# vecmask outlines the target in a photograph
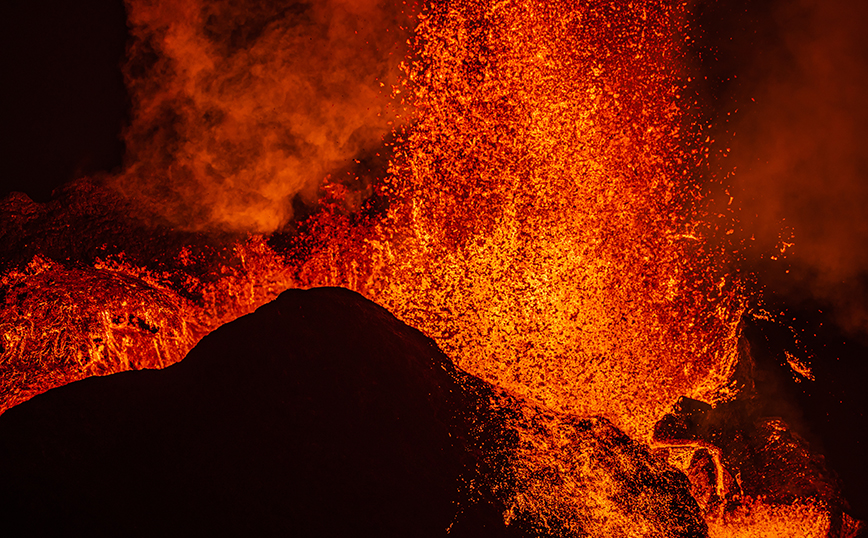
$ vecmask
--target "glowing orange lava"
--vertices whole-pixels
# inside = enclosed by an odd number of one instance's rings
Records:
[[[437,5],[425,13],[417,30],[416,54],[397,93],[415,110],[383,191],[392,202],[386,223],[347,247],[333,241],[305,277],[304,285],[337,284],[359,290],[433,337],[463,369],[564,412],[606,416],[631,435],[646,436],[652,424],[683,394],[714,400],[726,381],[735,360],[736,324],[743,309],[738,284],[721,267],[709,224],[700,218],[701,199],[695,178],[702,170],[701,144],[689,123],[693,113],[684,88],[680,49],[682,10],[665,2],[585,4],[522,1],[493,3],[468,1]]]
[[[705,214],[707,142],[690,88],[683,44],[688,35],[686,4],[663,1],[457,0],[431,3],[421,14],[401,74],[381,71],[398,62],[375,63],[376,76],[346,76],[352,95],[328,76],[311,85],[297,78],[310,64],[293,60],[307,29],[281,23],[284,12],[264,13],[261,31],[233,49],[208,37],[235,19],[220,11],[211,31],[201,4],[191,2],[130,2],[136,42],[130,53],[147,56],[142,43],[161,43],[160,55],[144,79],[128,72],[136,105],[128,169],[109,183],[153,209],[162,207],[162,223],[189,229],[281,233],[290,240],[273,249],[262,234],[234,246],[232,261],[218,274],[200,279],[185,270],[189,252],[180,252],[175,268],[163,271],[109,256],[91,268],[76,268],[36,257],[29,268],[7,272],[2,281],[2,410],[50,388],[85,377],[135,368],[159,368],[180,360],[205,333],[268,302],[287,287],[344,286],[366,295],[430,337],[464,370],[559,413],[606,419],[641,443],[649,443],[653,426],[683,396],[714,403],[733,398],[732,376],[738,357],[738,324],[748,301],[719,238],[728,232],[729,217]],[[515,511],[592,510],[601,536],[643,535],[644,514],[607,520],[606,483],[593,484],[579,449],[560,452],[573,425],[548,417],[544,433],[523,431],[528,495],[516,500]],[[798,536],[824,536],[830,525],[823,509],[807,502],[781,508],[754,498],[736,511],[708,513],[710,536],[778,536],[783,528],[799,528]],[[386,132],[397,125],[387,177],[372,181],[363,194],[349,190],[329,174],[344,167],[360,151],[376,150]],[[354,13],[381,9],[379,3],[335,1],[344,9],[328,28],[355,28]],[[291,198],[319,199],[318,212],[292,220]],[[558,467],[570,478],[557,488],[535,477],[536,469]],[[370,194],[386,202],[383,212],[356,211]],[[327,71],[357,55],[346,45],[337,59],[324,60]],[[671,451],[654,469],[680,466]],[[578,484],[600,498],[577,499]],[[396,102],[388,103],[379,88],[391,91]],[[300,87],[301,102],[290,101]]]

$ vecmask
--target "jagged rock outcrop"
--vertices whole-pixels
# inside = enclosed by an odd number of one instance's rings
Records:
[[[291,290],[247,316],[230,323],[204,338],[185,360],[167,368],[93,377],[49,391],[8,411],[0,419],[0,515],[5,527],[35,535],[142,536],[166,535],[421,536],[620,536],[649,531],[654,536],[705,537],[705,524],[684,477],[602,419],[566,417],[541,410],[455,369],[433,342],[360,295],[336,287],[304,291]]]
[[[805,523],[806,512],[814,512],[813,517],[827,519],[824,535],[833,538],[846,538],[866,535],[868,528],[861,522],[850,516],[851,508],[843,493],[841,481],[817,446],[808,441],[778,412],[789,412],[788,419],[801,422],[800,429],[810,433],[810,424],[803,421],[787,390],[786,375],[788,367],[794,383],[813,382],[813,375],[807,366],[788,364],[797,361],[779,340],[774,342],[774,350],[766,349],[770,344],[754,319],[747,315],[742,323],[739,347],[739,362],[733,381],[740,390],[734,400],[714,405],[684,397],[654,426],[653,441],[677,461],[691,482],[691,493],[706,513],[709,521],[722,522],[742,518],[746,529],[749,517],[733,514],[747,514],[758,506],[760,511],[783,514],[768,519],[792,520],[790,524]]]

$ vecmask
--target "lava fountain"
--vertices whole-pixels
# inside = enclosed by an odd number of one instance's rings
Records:
[[[175,363],[208,331],[263,304],[288,287],[341,286],[358,291],[431,337],[460,368],[556,413],[606,418],[633,438],[649,443],[655,426],[683,396],[720,405],[736,398],[739,328],[749,298],[731,266],[732,215],[709,211],[707,162],[712,148],[685,55],[691,31],[686,4],[667,2],[593,2],[460,0],[413,7],[335,0],[320,4],[235,2],[127,2],[133,37],[126,76],[134,104],[125,172],[100,182],[136,211],[134,231],[164,242],[129,250],[119,242],[84,248],[92,262],[86,269],[38,257],[5,272],[3,318],[4,409],[48,389],[86,376]],[[824,512],[809,505],[745,513],[714,528],[719,536],[757,519],[759,526],[813,521]],[[10,200],[7,209],[24,230],[47,214],[25,201]],[[47,286],[61,286],[67,295],[48,300]],[[388,167],[363,169],[363,162],[388,162]],[[79,304],[58,314],[51,304]],[[202,245],[220,236],[224,246]]]

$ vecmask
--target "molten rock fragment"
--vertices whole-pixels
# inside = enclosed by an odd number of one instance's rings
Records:
[[[706,536],[705,528],[683,478],[604,420],[580,420],[544,412],[455,369],[432,341],[360,296],[341,288],[285,292],[275,301],[209,335],[181,362],[159,371],[139,371],[83,380],[38,396],[0,416],[0,510],[6,529],[22,528],[33,534],[130,535],[190,534],[432,536]]]

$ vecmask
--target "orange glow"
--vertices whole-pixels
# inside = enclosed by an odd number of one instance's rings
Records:
[[[89,268],[71,268],[37,257],[28,268],[1,276],[6,301],[0,305],[0,412],[50,388],[90,376],[142,368],[161,368],[178,361],[209,331],[258,307],[290,287],[341,286],[357,290],[432,338],[460,368],[536,405],[519,411],[541,415],[518,423],[522,454],[516,472],[525,482],[505,517],[528,513],[595,536],[654,536],[667,514],[647,511],[659,500],[637,497],[635,513],[617,513],[607,471],[588,467],[574,421],[588,416],[601,437],[621,429],[646,451],[654,424],[683,396],[714,404],[734,398],[731,382],[738,355],[738,324],[749,300],[720,239],[731,231],[728,215],[709,215],[703,183],[708,149],[688,87],[684,55],[686,4],[657,1],[576,2],[551,0],[459,0],[433,3],[420,14],[409,54],[399,70],[399,50],[377,32],[398,27],[379,2],[333,0],[308,14],[325,33],[289,25],[282,14],[252,13],[266,22],[258,35],[233,47],[210,36],[229,34],[230,14],[193,2],[128,2],[135,41],[130,53],[137,62],[155,46],[158,59],[138,75],[132,60],[126,75],[134,98],[134,119],[125,136],[130,149],[126,170],[110,184],[160,215],[161,224],[190,230],[247,232],[218,274],[200,277],[181,269],[158,271],[112,257]],[[697,450],[705,450],[717,471],[711,483],[694,483],[694,496],[706,515],[710,536],[824,536],[830,526],[828,510],[807,500],[785,507],[751,499],[726,512],[715,500],[729,499],[734,483],[714,445],[684,443],[651,460],[656,472],[687,471]],[[395,138],[388,174],[363,194],[351,193],[330,175],[362,152],[378,148],[388,134]],[[369,193],[387,200],[387,210],[373,216],[357,210]],[[319,206],[311,217],[293,219],[291,201],[295,196]],[[269,247],[269,233],[288,235],[288,246]],[[313,35],[323,50],[299,60]],[[793,357],[792,368],[810,379],[811,369]],[[543,472],[555,468],[564,478],[554,486]],[[178,256],[178,268],[195,262],[186,250]],[[634,454],[618,454],[623,465],[639,465]]]
[[[132,36],[125,76],[133,101],[132,122],[123,135],[127,146],[126,171],[113,182],[118,189],[156,212],[175,227],[186,229],[222,229],[259,232],[271,232],[292,216],[291,198],[297,194],[313,200],[321,177],[346,163],[358,153],[377,145],[394,123],[394,111],[389,107],[388,88],[394,83],[406,36],[399,26],[410,21],[400,10],[388,10],[376,0],[332,0],[312,3],[210,2],[199,0],[132,1],[126,2]]]
[[[0,306],[0,365],[0,412],[52,388],[94,375],[104,375],[132,369],[161,368],[179,361],[209,332],[271,300],[292,284],[285,267],[261,239],[252,238],[245,243],[235,246],[218,275],[196,278],[182,272],[160,274],[117,260],[99,262],[91,269],[68,268],[37,256],[25,270],[9,272],[0,278],[0,287],[5,293],[5,300]],[[193,262],[185,251],[180,254],[189,263]]]
[[[709,519],[709,538],[822,538],[827,536],[831,525],[826,508],[809,503],[797,503],[789,506],[771,505],[756,502],[738,508],[737,510],[722,517]]]
[[[735,360],[735,327],[743,308],[738,283],[720,267],[709,224],[700,219],[701,198],[694,178],[703,168],[698,135],[685,126],[692,113],[683,93],[677,26],[684,13],[663,3],[588,5],[528,2],[462,2],[430,8],[417,29],[416,55],[397,91],[415,112],[401,141],[384,191],[392,201],[387,221],[348,247],[331,240],[327,250],[303,268],[303,285],[344,285],[364,293],[431,336],[465,370],[563,412],[605,416],[633,436],[646,437],[652,424],[683,394],[714,401],[727,379]]]

